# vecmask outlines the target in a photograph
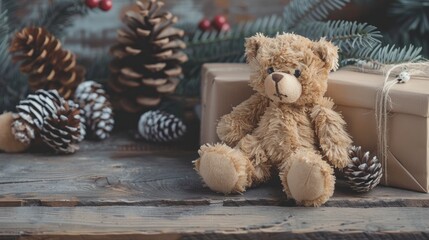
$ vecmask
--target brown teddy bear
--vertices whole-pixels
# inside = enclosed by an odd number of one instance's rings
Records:
[[[343,169],[349,162],[348,150],[352,142],[345,129],[345,123],[340,114],[333,110],[334,103],[329,99],[324,97],[327,87],[329,71],[338,69],[338,48],[324,39],[314,42],[302,36],[286,33],[269,38],[259,34],[246,40],[246,52],[247,60],[253,72],[249,85],[256,91],[250,98],[234,108],[232,112],[222,117],[216,130],[223,143],[202,146],[199,152],[200,158],[195,161],[195,167],[207,186],[214,191],[223,193],[244,192],[247,188],[266,181],[270,178],[274,168],[278,170],[284,190],[288,197],[295,199],[297,203],[307,206],[320,206],[333,195],[335,180],[332,166]]]

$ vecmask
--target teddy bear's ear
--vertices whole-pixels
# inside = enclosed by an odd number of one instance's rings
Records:
[[[257,55],[258,51],[263,44],[267,41],[267,37],[260,33],[259,33],[254,36],[249,38],[246,38],[245,47],[245,53],[248,61],[251,59],[255,58]]]
[[[334,71],[338,69],[338,57],[339,59],[338,52],[338,47],[337,47],[330,42],[325,40],[324,37],[317,42],[314,43],[312,49],[315,54],[324,62],[325,62],[325,66],[329,68],[329,70],[334,70]]]

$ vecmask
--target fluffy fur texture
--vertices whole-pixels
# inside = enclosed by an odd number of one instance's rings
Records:
[[[217,132],[223,144],[202,146],[199,152],[200,158],[195,161],[196,168],[206,185],[215,191],[225,193],[242,192],[247,188],[266,181],[271,177],[273,170],[277,170],[287,196],[296,200],[298,204],[309,206],[320,206],[333,195],[335,179],[331,165],[338,168],[344,168],[349,161],[348,150],[352,142],[345,130],[345,123],[341,116],[333,110],[334,103],[329,99],[323,97],[326,91],[329,71],[337,69],[338,57],[338,48],[323,39],[316,42],[294,34],[281,34],[274,38],[268,38],[259,34],[246,40],[246,53],[248,62],[253,70],[250,85],[257,93],[233,109],[231,113],[222,117],[218,125]]]
[[[14,135],[12,134],[11,127],[12,123],[14,119],[12,113],[3,113],[0,117],[0,151],[11,153],[20,152],[26,151],[25,150],[31,145],[26,143],[20,143],[22,142],[16,140]]]

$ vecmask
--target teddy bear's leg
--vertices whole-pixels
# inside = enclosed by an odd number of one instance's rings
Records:
[[[253,184],[262,182],[269,178],[270,172],[270,167],[267,163],[265,154],[259,144],[253,136],[246,135],[238,144],[234,149],[224,144],[208,145],[202,146],[199,152],[200,158],[195,161],[195,168],[200,175],[207,186],[214,191],[221,192],[226,194],[234,192],[239,193],[244,191]]]
[[[319,206],[326,202],[332,195],[334,190],[335,180],[332,167],[328,163],[324,161],[320,155],[310,151],[302,151],[291,155],[280,167],[280,177],[285,191],[288,197],[295,199],[297,203],[306,206]]]

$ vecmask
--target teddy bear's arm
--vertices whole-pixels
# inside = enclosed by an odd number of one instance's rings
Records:
[[[233,108],[232,112],[223,116],[220,120],[217,127],[217,133],[220,139],[228,145],[233,147],[244,137],[248,134],[252,132],[257,125],[259,121],[265,110],[269,104],[269,100],[263,96],[257,93],[255,93],[248,99],[243,102],[237,106]]]
[[[332,109],[334,105],[333,100],[325,98],[317,105],[312,109],[311,117],[314,123],[316,134],[318,138],[321,149],[329,162],[331,162],[336,168],[344,168],[350,162],[348,151],[352,143],[352,141],[345,129],[346,124],[341,115]]]

